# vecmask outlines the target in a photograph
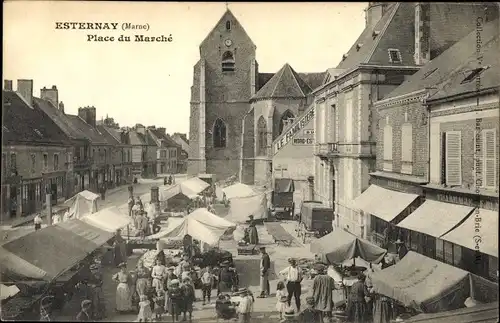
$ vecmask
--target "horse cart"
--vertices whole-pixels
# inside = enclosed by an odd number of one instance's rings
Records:
[[[302,204],[297,229],[297,236],[302,239],[302,243],[305,243],[306,238],[314,237],[319,238],[333,231],[333,227],[332,223],[334,218],[334,210],[318,201],[304,201]]]

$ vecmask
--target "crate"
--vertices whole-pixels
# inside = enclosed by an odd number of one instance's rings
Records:
[[[237,249],[237,254],[240,255],[253,255],[257,253],[257,250],[255,245],[251,246],[239,247]]]

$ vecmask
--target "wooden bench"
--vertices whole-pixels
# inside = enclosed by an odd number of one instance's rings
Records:
[[[281,225],[281,224],[274,222],[266,222],[265,225],[266,229],[271,236],[272,236],[274,240],[278,245],[281,244],[285,246],[289,246],[293,243],[294,239],[294,237],[284,229]]]

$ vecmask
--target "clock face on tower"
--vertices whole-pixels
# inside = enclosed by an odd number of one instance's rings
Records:
[[[230,47],[232,45],[232,41],[230,39],[226,39],[225,42],[224,42],[227,47]]]

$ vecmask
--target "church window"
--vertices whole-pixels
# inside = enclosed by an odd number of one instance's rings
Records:
[[[222,72],[233,72],[235,69],[235,62],[233,54],[229,51],[226,51],[222,56]]]
[[[213,135],[213,143],[215,148],[225,148],[226,144],[227,132],[225,123],[220,119],[216,119],[214,126]]]
[[[267,145],[267,128],[265,120],[262,115],[258,120],[257,129],[258,136],[257,139],[258,140],[257,147],[257,155],[260,156],[264,156],[266,155]]]
[[[226,21],[226,30],[231,30],[231,21]]]
[[[282,116],[280,121],[279,130],[279,134],[281,134],[288,126],[292,124],[294,120],[294,116],[292,112],[289,110],[287,110]]]

